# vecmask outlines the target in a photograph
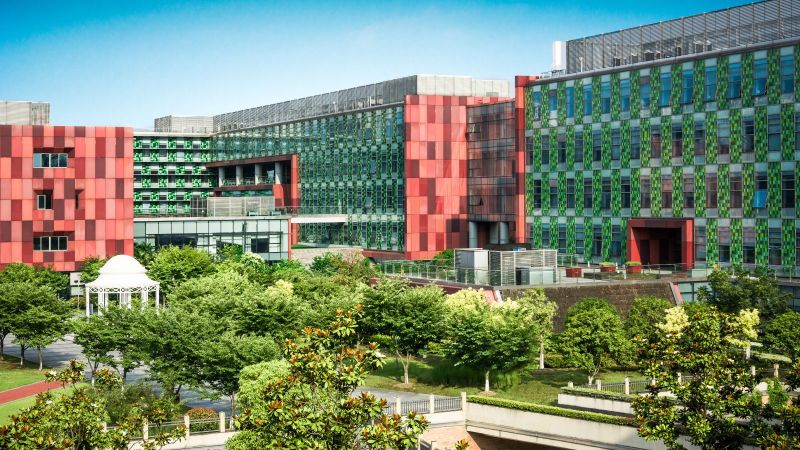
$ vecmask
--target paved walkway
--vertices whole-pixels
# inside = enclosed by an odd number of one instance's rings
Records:
[[[6,403],[26,397],[34,395],[54,389],[61,388],[61,384],[57,382],[52,382],[42,381],[0,392],[0,404]]]

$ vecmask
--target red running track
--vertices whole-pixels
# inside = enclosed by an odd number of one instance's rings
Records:
[[[58,382],[52,382],[43,381],[34,383],[0,392],[0,404],[5,403],[23,398],[45,392],[52,389],[60,388],[63,386]]]

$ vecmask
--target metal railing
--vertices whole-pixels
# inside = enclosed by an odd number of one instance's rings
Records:
[[[434,401],[434,411],[439,412],[460,411],[462,408],[462,399],[458,397],[437,397]]]
[[[276,210],[282,214],[293,215],[300,215],[307,214],[305,215],[328,214],[348,214],[348,207],[343,205],[335,206],[302,206],[289,206],[277,207]]]

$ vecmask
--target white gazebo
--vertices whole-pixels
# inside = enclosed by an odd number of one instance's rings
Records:
[[[148,305],[151,291],[155,296],[155,308],[159,309],[159,283],[149,278],[146,274],[146,269],[135,258],[125,255],[118,255],[109,259],[99,271],[98,278],[86,284],[85,288],[86,304],[86,313],[88,317],[91,313],[91,294],[96,293],[98,301],[98,313],[102,313],[102,310],[108,307],[108,300],[109,294],[116,294],[120,305],[131,307],[132,294],[139,294],[142,306]]]

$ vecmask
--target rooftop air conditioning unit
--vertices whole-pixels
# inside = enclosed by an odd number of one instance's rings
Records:
[[[655,53],[651,51],[645,51],[644,54],[644,61],[653,61],[655,58]]]
[[[622,65],[622,59],[619,57],[613,57],[612,60],[612,66],[614,67],[618,67]]]

